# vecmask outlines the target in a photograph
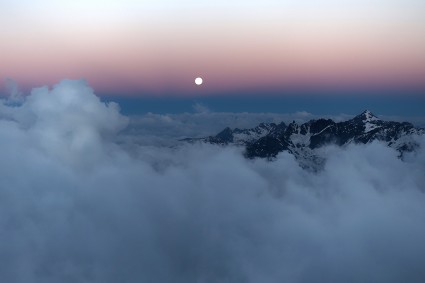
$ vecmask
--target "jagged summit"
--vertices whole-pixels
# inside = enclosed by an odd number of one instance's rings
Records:
[[[370,111],[366,110],[360,114],[349,120],[341,122],[336,122],[330,119],[323,119],[311,120],[303,124],[299,124],[294,121],[288,125],[283,122],[279,124],[269,123],[262,123],[255,128],[247,129],[234,129],[226,128],[216,135],[204,138],[190,138],[184,140],[190,142],[201,142],[224,145],[237,145],[245,147],[245,156],[249,158],[272,158],[278,155],[281,151],[286,151],[294,155],[302,167],[309,168],[320,166],[325,161],[320,156],[319,148],[328,145],[346,146],[347,144],[358,143],[366,144],[376,140],[384,143],[400,152],[401,157],[404,152],[413,151],[419,146],[416,137],[425,134],[425,130],[416,128],[411,124],[407,122],[394,122],[381,120]]]
[[[364,110],[361,114],[355,117],[355,118],[359,118],[360,119],[363,121],[375,121],[380,119],[370,111],[368,110]]]
[[[381,120],[369,110],[365,110],[360,114],[356,116],[352,119],[348,120],[357,125],[356,128],[360,130],[364,133],[367,133],[371,131],[381,127],[383,125],[383,121]]]

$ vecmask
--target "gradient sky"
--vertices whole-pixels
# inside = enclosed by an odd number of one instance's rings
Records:
[[[421,0],[244,0],[217,0],[213,1],[189,0],[78,0],[70,1],[48,0],[1,0],[0,8],[0,78],[12,78],[25,87],[53,84],[64,78],[76,79],[85,78],[98,93],[145,95],[239,92],[251,89],[281,90],[295,88],[317,89],[336,88],[422,88],[425,84],[425,2]],[[203,76],[205,84],[197,88],[193,81],[196,76]]]

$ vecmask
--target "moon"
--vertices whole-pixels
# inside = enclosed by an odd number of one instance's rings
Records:
[[[200,85],[202,85],[203,81],[204,80],[200,77],[197,77],[195,80],[195,84],[199,86]]]

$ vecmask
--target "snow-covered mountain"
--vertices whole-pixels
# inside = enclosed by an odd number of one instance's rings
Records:
[[[190,142],[203,142],[224,145],[234,145],[245,146],[245,156],[249,158],[272,158],[282,151],[287,151],[295,156],[300,163],[301,166],[307,168],[316,167],[324,162],[324,158],[320,157],[318,149],[326,145],[332,145],[344,146],[353,143],[361,143],[365,144],[377,140],[385,143],[400,152],[400,157],[405,152],[413,151],[418,146],[415,137],[425,134],[425,130],[414,127],[411,123],[386,121],[381,120],[369,111],[367,110],[359,115],[349,120],[337,123],[330,119],[322,119],[314,120],[301,124],[293,122],[287,125],[283,122],[279,124],[271,123],[262,123],[256,127],[251,129],[234,129],[226,128],[216,135],[203,138],[194,139],[190,138],[184,140]]]

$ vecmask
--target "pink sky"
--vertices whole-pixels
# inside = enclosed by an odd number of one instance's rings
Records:
[[[60,4],[67,2],[43,0],[39,2],[21,1],[27,5],[18,5],[12,1],[5,1],[0,4],[0,78],[12,78],[21,85],[29,87],[55,83],[64,78],[78,79],[85,77],[97,92],[150,94],[199,92],[193,81],[196,76],[201,76],[205,79],[204,91],[217,92],[255,88],[316,87],[351,86],[412,87],[425,85],[425,21],[419,16],[425,14],[425,6],[416,0],[398,1],[350,1],[319,0],[314,6],[294,4],[289,1],[252,1],[227,4],[222,0],[209,5],[191,1],[182,1],[180,6],[169,0],[143,1],[104,2],[91,0],[75,4]]]

